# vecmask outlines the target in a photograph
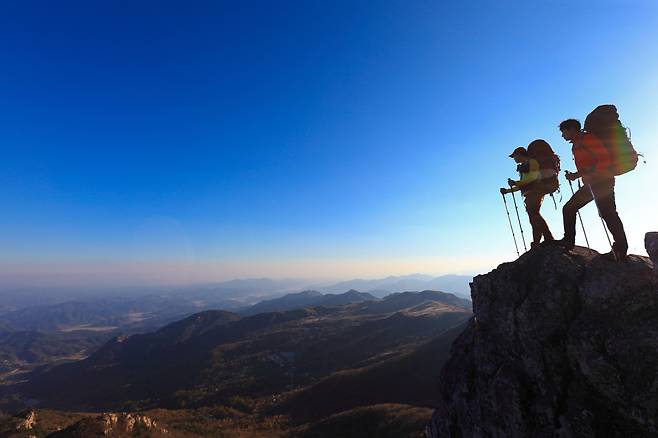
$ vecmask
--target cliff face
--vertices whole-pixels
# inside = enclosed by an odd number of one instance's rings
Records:
[[[542,437],[565,436],[647,437],[658,435],[658,288],[651,260],[633,255],[623,264],[603,260],[596,252],[581,248],[568,253],[553,245],[532,250],[513,263],[503,264],[490,273],[475,278],[472,287],[474,317],[452,346],[451,358],[442,370],[439,387],[441,400],[428,428],[429,437]]]

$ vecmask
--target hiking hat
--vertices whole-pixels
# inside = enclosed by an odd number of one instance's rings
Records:
[[[517,147],[509,156],[509,157],[513,157],[518,154],[526,156],[528,155],[526,148],[522,147]]]

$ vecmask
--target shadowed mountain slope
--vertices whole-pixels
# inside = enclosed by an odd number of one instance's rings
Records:
[[[52,334],[29,331],[18,331],[14,332],[0,333],[0,374],[11,371],[29,364],[34,366],[68,358],[75,358],[79,359],[98,347],[108,340],[108,336],[103,334],[81,336],[74,333],[66,333]]]
[[[12,331],[14,330],[12,326],[8,323],[3,321],[0,321],[0,333],[2,333]]]
[[[455,295],[442,292],[426,290],[422,292],[409,292],[397,293],[389,295],[380,301],[364,303],[361,307],[362,312],[367,313],[381,313],[392,312],[422,304],[429,301],[438,302],[457,307],[470,310],[472,305],[470,301],[456,296]]]
[[[306,307],[319,306],[332,307],[349,304],[378,299],[368,293],[362,293],[352,290],[342,294],[322,294],[316,291],[305,291],[298,293],[288,294],[283,297],[262,301],[239,312],[243,315],[254,315],[259,313],[283,311]]]
[[[309,438],[362,438],[367,437],[390,438],[425,438],[424,427],[431,415],[431,409],[405,405],[393,404],[382,404],[362,407],[336,414],[300,431],[300,433],[291,436]]]
[[[427,383],[437,381],[440,368],[449,356],[450,347],[455,339],[465,329],[465,324],[460,324],[449,329],[439,336],[409,353],[362,368],[337,372],[306,388],[289,394],[283,404],[277,407],[276,412],[284,412],[290,415],[297,421],[314,421],[350,409],[384,403],[401,403],[416,406],[432,407],[437,403],[437,386]]]
[[[206,311],[168,325],[154,332],[115,338],[84,360],[36,371],[27,376],[27,381],[0,388],[5,397],[11,394],[13,398],[31,399],[40,406],[93,411],[109,409],[137,409],[160,407],[206,406],[221,403],[234,396],[249,397],[265,397],[288,390],[291,383],[298,387],[307,386],[337,371],[365,367],[411,352],[448,329],[464,322],[471,315],[468,309],[453,305],[455,297],[448,294],[418,293],[418,299],[399,300],[385,308],[369,309],[370,301],[334,307],[320,307],[265,313],[244,317],[225,311]]]

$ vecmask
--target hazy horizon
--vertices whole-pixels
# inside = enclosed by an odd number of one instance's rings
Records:
[[[126,266],[114,266],[106,264],[98,264],[86,272],[70,269],[81,267],[63,264],[40,266],[47,269],[29,270],[23,264],[19,267],[0,265],[0,292],[18,289],[37,289],[41,290],[56,289],[87,289],[92,290],[148,288],[184,287],[189,286],[194,287],[227,283],[233,281],[249,281],[260,280],[289,281],[307,285],[329,285],[356,280],[370,281],[391,278],[408,278],[416,276],[424,276],[432,279],[451,276],[473,276],[479,274],[465,270],[461,271],[433,273],[429,272],[406,272],[381,275],[374,273],[363,275],[338,275],[333,276],[311,275],[251,275],[235,276],[216,274],[204,270],[192,272],[190,268],[182,275],[165,268],[169,275],[162,276],[163,266],[157,264],[153,266],[150,275],[138,267],[133,266],[133,271],[127,275],[125,270],[118,274],[118,269]]]

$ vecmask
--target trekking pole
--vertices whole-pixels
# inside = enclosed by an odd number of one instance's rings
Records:
[[[517,204],[514,192],[511,192],[512,194],[513,199],[517,217],[519,223],[524,250],[526,252],[527,252],[527,248],[524,236],[524,234],[521,222]]]
[[[584,225],[580,211],[577,211],[578,219],[579,217],[580,222],[588,249],[591,249],[589,244]],[[570,180],[569,179],[569,183],[571,190],[573,196],[575,193],[573,187],[572,181]],[[579,188],[580,190],[580,181],[578,181]]]
[[[597,208],[597,211],[599,215],[602,224],[608,241],[610,246],[613,251],[613,255],[614,253],[614,248],[607,227],[600,210],[598,204],[596,197],[593,190],[591,186],[591,184],[587,184],[593,199]]]
[[[520,255],[516,238],[515,233],[513,229],[512,223],[507,204],[505,194],[501,193],[501,194],[503,198],[505,209],[507,214],[508,220],[512,234],[516,250],[518,256],[520,257]]]

